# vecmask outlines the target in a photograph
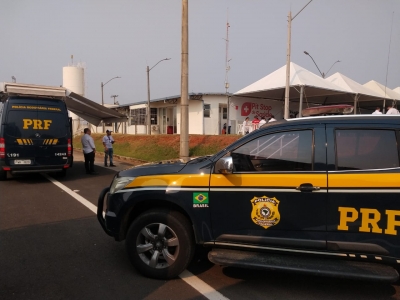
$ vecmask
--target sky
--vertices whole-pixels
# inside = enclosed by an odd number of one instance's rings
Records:
[[[182,0],[2,0],[0,24],[1,32],[0,81],[10,82],[13,75],[18,83],[26,83],[57,86],[63,85],[62,68],[71,64],[71,54],[75,63],[82,63],[85,67],[85,97],[101,104],[101,83],[104,82],[104,102],[111,104],[113,100],[110,95],[119,95],[116,99],[121,104],[147,101],[147,65],[151,68],[163,58],[172,58],[161,62],[150,71],[151,100],[180,94],[181,71],[181,28]],[[310,0],[189,0],[189,93],[225,93],[227,18],[230,24],[228,55],[230,67],[228,74],[229,92],[234,93],[278,69],[286,64],[287,17],[290,10],[294,17]],[[325,73],[331,68],[327,76],[339,72],[361,84],[374,80],[392,89],[400,86],[400,0],[314,0],[292,20],[291,61],[314,73],[320,74],[310,56],[304,55],[305,50],[311,55],[321,71]],[[108,81],[117,76],[122,77]]]

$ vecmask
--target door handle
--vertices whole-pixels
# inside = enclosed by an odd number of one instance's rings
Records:
[[[310,183],[304,183],[299,186],[295,188],[297,189],[295,190],[298,190],[302,192],[310,192],[320,190],[320,187],[316,186],[314,186]]]

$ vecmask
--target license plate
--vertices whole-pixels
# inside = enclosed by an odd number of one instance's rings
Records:
[[[14,164],[17,165],[24,165],[31,164],[31,160],[14,160]]]

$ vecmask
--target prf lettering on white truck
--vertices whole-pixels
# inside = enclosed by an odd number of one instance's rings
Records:
[[[28,129],[31,127],[33,127],[33,129],[37,129],[48,130],[52,122],[52,120],[48,120],[30,119],[23,119],[23,129]]]
[[[337,228],[339,230],[348,231],[349,229],[348,224],[354,222],[359,219],[359,215],[361,214],[361,226],[358,228],[360,233],[361,232],[383,233],[383,229],[384,229],[384,234],[393,235],[397,235],[396,227],[400,227],[400,210],[386,210],[385,213],[387,217],[387,221],[386,228],[381,228],[378,225],[378,223],[381,219],[381,213],[377,209],[369,208],[360,208],[359,211],[355,208],[351,207],[339,207],[338,210],[340,214],[340,223]]]

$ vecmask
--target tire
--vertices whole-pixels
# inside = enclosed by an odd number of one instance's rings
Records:
[[[0,181],[3,181],[7,180],[7,171],[0,170]]]
[[[188,220],[180,213],[176,211],[165,209],[158,209],[145,212],[136,218],[129,228],[126,238],[126,246],[128,254],[132,264],[140,273],[147,277],[158,279],[169,279],[177,277],[188,265],[191,261],[193,256],[195,247],[192,228]]]

